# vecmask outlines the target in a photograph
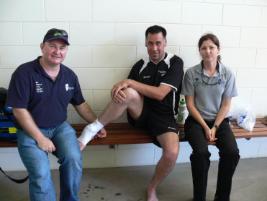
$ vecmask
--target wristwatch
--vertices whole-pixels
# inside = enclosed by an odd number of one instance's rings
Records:
[[[213,126],[217,131],[219,127],[217,124],[214,124]]]

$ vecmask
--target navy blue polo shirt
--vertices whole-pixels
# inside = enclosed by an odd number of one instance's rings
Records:
[[[55,81],[54,81],[49,77],[40,64],[39,59],[42,57],[38,57],[36,60],[20,65],[12,75],[8,91],[7,106],[15,108],[24,108],[29,111],[38,127],[43,128],[50,128],[59,125],[67,119],[67,108],[68,104],[79,105],[85,101],[82,94],[78,79],[75,73],[65,65],[61,64],[59,73]]]
[[[128,77],[129,78],[148,85],[158,87],[161,83],[170,86],[173,90],[170,91],[162,101],[160,101],[146,97],[145,97],[149,104],[151,109],[160,114],[173,115],[177,113],[178,104],[182,85],[182,81],[184,73],[183,68],[183,63],[182,59],[175,55],[166,53],[165,58],[156,64],[146,59],[142,59],[137,62],[132,68]]]

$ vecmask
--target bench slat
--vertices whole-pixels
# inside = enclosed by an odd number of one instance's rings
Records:
[[[98,138],[95,139],[90,142],[91,145],[104,145],[125,144],[137,144],[150,143],[154,141],[154,138],[147,134],[143,131],[139,129],[134,128],[127,123],[111,123],[105,127],[108,133],[108,137],[102,139]],[[231,125],[236,138],[244,138],[249,139],[255,137],[267,137],[267,125],[263,123],[263,119],[258,118],[256,122],[255,126],[252,132],[247,131],[237,126],[236,122],[232,122]],[[17,147],[16,142],[4,141],[0,141],[0,147]],[[73,124],[72,126],[76,130],[78,137],[82,131],[86,124]],[[184,135],[183,126],[180,126],[180,141],[184,141]]]

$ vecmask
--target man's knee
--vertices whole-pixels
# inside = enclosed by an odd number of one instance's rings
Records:
[[[34,178],[36,180],[44,180],[50,177],[50,168],[46,166],[36,165],[32,165],[32,167],[27,169],[29,173],[29,176]]]
[[[79,170],[82,166],[82,157],[80,152],[78,151],[69,151],[65,153],[63,158],[62,159],[61,164],[64,165],[70,165],[78,168]]]
[[[122,91],[126,94],[127,100],[129,102],[136,101],[140,100],[141,96],[140,95],[135,89],[131,88],[127,88]]]
[[[81,153],[73,151],[69,152],[65,155],[65,158],[66,160],[79,161],[81,160]]]
[[[35,166],[37,167],[33,167],[29,169],[28,170],[30,183],[33,185],[34,185],[35,189],[39,191],[39,192],[48,193],[48,189],[49,191],[51,187],[50,187],[52,180],[51,182],[50,168],[48,167],[44,167],[37,165]]]
[[[178,143],[176,147],[175,145],[174,147],[163,150],[163,158],[164,158],[169,161],[172,162],[177,160],[178,154],[179,152]]]

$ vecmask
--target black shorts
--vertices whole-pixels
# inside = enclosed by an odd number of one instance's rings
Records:
[[[150,108],[149,104],[144,99],[144,103],[142,112],[139,118],[136,120],[131,117],[129,113],[127,113],[128,122],[133,126],[139,128],[141,128],[147,131],[149,135],[151,135],[155,137],[167,132],[173,132],[178,134],[178,125],[173,115],[159,114],[161,113],[157,112]]]

